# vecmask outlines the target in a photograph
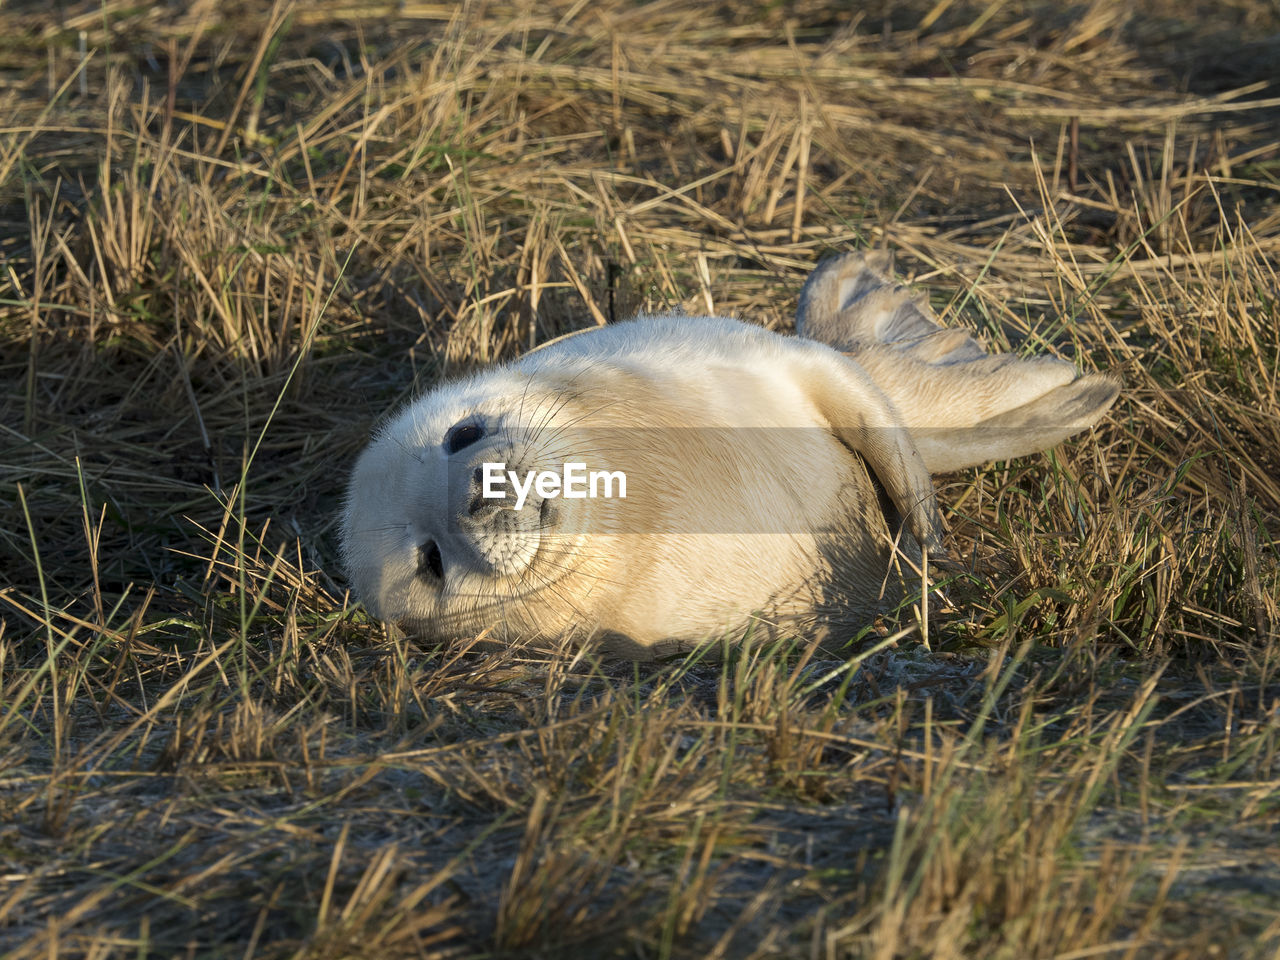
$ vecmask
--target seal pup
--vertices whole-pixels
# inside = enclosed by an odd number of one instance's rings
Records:
[[[425,639],[476,637],[509,642],[524,639],[601,641],[622,654],[645,657],[685,650],[710,640],[771,636],[783,631],[846,640],[907,595],[921,549],[940,550],[942,531],[930,474],[1042,450],[1095,423],[1116,398],[1120,386],[1105,374],[1080,375],[1067,361],[988,354],[966,331],[942,328],[926,303],[892,281],[887,255],[845,254],[819,264],[801,291],[794,338],[728,318],[651,315],[558,338],[513,362],[434,388],[387,422],[356,461],[342,521],[342,556],[354,591],[373,614]],[[614,496],[592,496],[587,476],[615,480]]]

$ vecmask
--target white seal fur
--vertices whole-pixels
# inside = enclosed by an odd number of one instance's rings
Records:
[[[562,337],[517,360],[427,392],[381,428],[354,468],[342,523],[343,556],[353,589],[372,613],[424,638],[553,639],[600,640],[629,655],[646,656],[686,649],[706,641],[797,632],[846,639],[904,596],[920,544],[937,550],[942,533],[929,474],[1045,449],[1096,422],[1118,395],[1118,384],[1107,375],[1079,375],[1069,362],[988,354],[964,331],[940,328],[926,304],[892,282],[886,255],[847,254],[819,265],[802,290],[795,338],[724,317],[650,316]],[[520,473],[574,462],[627,475],[626,499],[529,498],[518,511],[513,500],[479,496],[481,464],[500,461]]]

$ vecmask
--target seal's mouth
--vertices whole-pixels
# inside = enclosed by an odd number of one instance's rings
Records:
[[[541,533],[546,533],[555,526],[559,519],[559,512],[554,505],[554,501],[550,498],[544,498],[539,509],[539,515],[538,528]]]
[[[446,592],[451,584],[475,576],[499,579],[520,574],[534,562],[546,540],[546,534],[557,526],[561,517],[560,510],[552,498],[544,498],[535,506],[532,502],[522,510],[515,510],[510,504],[486,499],[477,492],[467,501],[462,513],[456,520],[451,534],[442,539],[432,536],[419,542],[416,549],[416,580],[442,593]]]

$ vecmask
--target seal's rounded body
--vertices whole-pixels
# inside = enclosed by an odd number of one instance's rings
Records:
[[[811,323],[846,353],[807,337],[786,337],[730,319],[655,315],[562,338],[508,364],[438,388],[416,401],[383,427],[355,466],[343,522],[344,557],[354,590],[373,613],[414,633],[437,638],[603,638],[633,656],[673,651],[710,640],[791,632],[849,637],[903,597],[922,545],[938,547],[941,532],[929,472],[1041,448],[1095,420],[1116,396],[1114,384],[1097,376],[1081,378],[1064,362],[988,356],[963,334],[937,328],[922,306],[886,282],[876,264],[854,255],[821,266],[805,287],[798,327]],[[566,496],[551,483],[534,486],[535,474],[564,474],[567,463],[604,477],[625,477],[625,496]],[[939,384],[966,392],[938,410]]]

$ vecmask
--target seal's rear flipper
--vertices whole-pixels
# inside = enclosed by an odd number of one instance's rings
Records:
[[[891,279],[892,256],[884,250],[865,254],[849,253],[829,258],[820,263],[809,276],[800,294],[796,320],[796,334],[848,352],[856,352],[870,345],[888,343],[914,345],[942,333],[950,336],[941,350],[942,341],[934,341],[924,350],[939,361],[957,351],[957,360],[983,356],[983,349],[962,331],[944,329],[938,324],[927,303]]]
[[[1090,374],[1050,390],[1033,401],[967,427],[933,427],[916,425],[909,430],[929,472],[940,473],[1042,451],[1093,425],[1117,398],[1121,386],[1105,374]]]
[[[942,472],[1044,450],[1095,423],[1117,398],[1120,384],[1104,374],[1081,376],[1070,362],[1047,357],[1020,358],[1006,354],[988,354],[965,330],[942,328],[926,301],[915,296],[890,278],[891,260],[886,252],[847,254],[827,260],[816,268],[801,292],[796,324],[798,335],[839,348],[867,371],[889,397],[911,434],[930,472]]]

